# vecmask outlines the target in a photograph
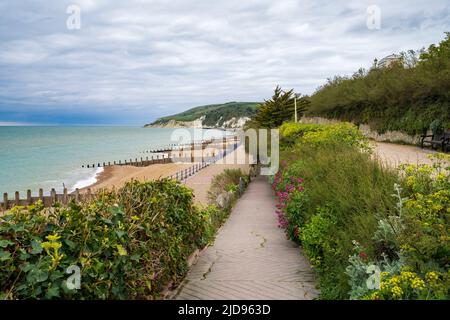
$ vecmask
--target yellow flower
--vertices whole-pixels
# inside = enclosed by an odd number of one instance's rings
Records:
[[[423,289],[425,288],[425,284],[424,281],[418,278],[417,278],[412,281],[411,287],[415,289]]]
[[[380,298],[380,297],[378,293],[379,292],[375,292],[371,294],[370,299],[375,300],[381,299]]]
[[[437,272],[432,271],[427,273],[425,278],[426,278],[427,281],[431,283],[436,282],[439,278],[439,276]]]
[[[117,251],[118,249],[118,254],[121,256],[126,256],[127,254],[127,252],[125,248],[121,245],[116,245]]]
[[[417,276],[413,273],[408,271],[403,271],[405,272],[401,272],[401,276],[400,277],[402,281],[410,281],[416,277]]]
[[[395,286],[399,285],[400,284],[400,280],[398,276],[395,276],[391,278],[389,282],[391,284]]]
[[[411,187],[415,184],[415,178],[413,176],[409,176],[406,181],[408,186]]]
[[[396,298],[400,298],[403,294],[403,290],[398,286],[394,286],[391,290],[392,295]]]
[[[45,238],[48,240],[51,241],[56,241],[60,239],[61,238],[58,234],[54,233],[56,234],[49,235]]]
[[[42,244],[41,242],[41,247],[46,250],[52,249],[57,250],[60,248],[61,248],[62,244],[58,242],[43,242]]]
[[[134,215],[130,218],[134,221],[137,221],[141,219],[136,215]]]

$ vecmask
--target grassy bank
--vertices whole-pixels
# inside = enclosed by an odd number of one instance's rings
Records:
[[[291,239],[300,243],[318,274],[322,299],[448,299],[450,284],[449,261],[450,251],[448,230],[450,226],[450,171],[437,159],[435,166],[422,165],[402,167],[398,170],[385,167],[372,158],[367,142],[354,125],[349,124],[329,125],[307,125],[286,123],[280,127],[282,140],[281,169],[273,179],[273,187],[279,200],[277,212],[280,225]]]

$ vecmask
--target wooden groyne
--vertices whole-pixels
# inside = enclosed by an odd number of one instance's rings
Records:
[[[187,148],[191,148],[192,146],[196,147],[201,146],[203,150],[204,149],[215,140],[211,139],[210,139],[208,140],[194,141],[190,143],[182,144],[170,144],[166,146],[160,147],[154,149],[146,150],[142,151],[142,153],[166,153],[175,150]]]
[[[117,165],[121,166],[124,165],[128,165],[142,167],[148,166],[154,164],[169,163],[177,161],[181,161],[182,155],[184,153],[190,153],[190,157],[184,157],[184,159],[192,159],[189,161],[194,162],[194,152],[199,149],[204,150],[209,147],[217,146],[223,150],[226,150],[229,142],[234,142],[235,145],[239,144],[237,135],[232,137],[225,137],[221,139],[212,139],[199,141],[188,144],[172,144],[166,147],[163,147],[159,149],[147,150],[143,151],[143,153],[151,153],[154,155],[132,159],[129,159],[104,162],[100,162],[88,164],[83,164],[81,168],[96,168]],[[213,157],[217,154],[213,152],[211,154],[207,154],[207,157],[211,156]],[[167,153],[165,154],[156,154],[158,153]]]
[[[118,166],[126,165],[139,166],[139,167],[152,165],[153,164],[169,163],[172,161],[168,155],[155,155],[151,156],[143,157],[133,159],[125,160],[113,161],[112,163],[111,161],[107,162],[97,163],[82,165],[82,168],[88,168],[105,167],[115,165],[120,165]]]

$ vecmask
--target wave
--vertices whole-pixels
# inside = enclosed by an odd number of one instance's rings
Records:
[[[75,191],[77,188],[80,189],[90,186],[97,182],[97,178],[99,174],[101,174],[104,170],[103,166],[96,169],[96,170],[91,176],[85,179],[77,181],[72,188],[71,192]]]

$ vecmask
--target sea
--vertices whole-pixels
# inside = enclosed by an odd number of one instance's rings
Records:
[[[0,193],[8,192],[9,198],[14,198],[15,191],[19,191],[23,199],[28,189],[32,191],[33,196],[38,194],[39,187],[43,189],[45,194],[49,194],[52,187],[60,194],[65,186],[70,192],[77,188],[83,188],[96,182],[98,174],[102,172],[104,168],[86,168],[86,164],[120,161],[150,156],[146,151],[178,142],[174,138],[175,129],[163,128],[119,127],[66,127],[54,126],[50,127],[28,126],[0,126]],[[230,133],[221,130],[213,129],[181,129],[185,142],[213,137],[218,138]],[[180,135],[180,129],[176,132]]]

